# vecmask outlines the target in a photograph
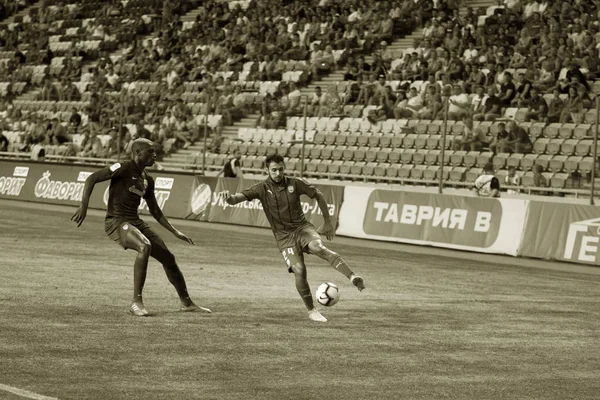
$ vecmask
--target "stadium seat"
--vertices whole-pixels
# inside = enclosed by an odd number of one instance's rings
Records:
[[[579,164],[578,169],[580,173],[590,173],[592,169],[593,167],[594,169],[594,162],[593,157],[584,157],[580,160]]]
[[[344,161],[349,161],[354,159],[354,152],[359,148],[355,146],[347,146],[343,151],[343,155],[342,157]]]
[[[414,134],[407,134],[406,137],[404,137],[402,144],[402,145],[405,149],[409,149],[414,147],[416,139],[417,139],[418,135]]]
[[[411,174],[411,170],[415,169],[415,165],[409,164],[403,164],[398,168],[398,172],[397,176],[400,178],[410,178]]]
[[[366,159],[366,153],[368,149],[367,147],[359,147],[354,150],[353,160],[356,161],[365,161]]]
[[[450,174],[449,168],[444,168],[443,170],[440,168],[438,168],[437,172],[436,170],[436,175],[435,179],[439,179],[441,174],[443,173],[443,178],[444,180],[448,180],[449,178],[449,172]]]
[[[546,152],[546,148],[550,140],[545,138],[539,138],[534,142],[533,147],[533,151],[538,154],[543,154]]]
[[[579,156],[569,156],[565,162],[564,165],[564,171],[567,173],[571,173],[575,172],[579,170],[579,164],[583,159],[583,157]]]
[[[437,165],[439,163],[439,159],[441,154],[441,150],[427,150],[425,154],[425,164],[429,166]]]
[[[317,144],[319,145],[314,145],[307,154],[310,158],[315,159],[321,158],[321,150],[324,149],[325,146],[321,144]]]
[[[493,159],[492,161],[495,169],[504,169],[506,165],[507,160],[510,155],[511,154],[505,153],[498,153]]]
[[[552,172],[557,173],[562,171],[564,167],[564,165],[568,157],[563,155],[555,155],[551,160],[550,158],[548,169]]]
[[[544,129],[546,125],[545,123],[534,123],[530,126],[529,130],[530,138],[534,139],[538,138],[544,135]]]
[[[367,176],[371,176],[375,175],[375,168],[376,168],[378,164],[375,162],[366,162],[366,163],[362,168],[362,174]]]
[[[471,168],[477,165],[477,161],[478,157],[481,153],[477,151],[469,151],[464,155],[463,160],[463,165],[467,168]]]
[[[333,150],[335,149],[335,146],[331,145],[326,145],[321,149],[321,153],[320,155],[321,159],[331,159],[333,154]]]
[[[328,173],[334,174],[338,174],[340,172],[340,168],[343,163],[343,161],[339,160],[333,160],[328,166]]]
[[[423,174],[422,178],[426,180],[435,180],[437,175],[440,168],[439,166],[433,165],[429,165],[423,170]]]
[[[394,178],[398,177],[398,174],[400,167],[399,165],[390,164],[386,169],[385,172],[385,176]]]
[[[591,148],[593,143],[592,140],[586,140],[584,139],[579,141],[575,147],[575,155],[584,157],[590,154],[591,152]]]
[[[427,166],[425,165],[416,165],[411,169],[410,174],[410,178],[415,179],[423,179],[424,172],[427,168]]]
[[[558,137],[559,133],[559,129],[561,128],[562,124],[558,123],[550,123],[544,130],[544,135],[546,138],[550,138],[550,139]]]
[[[544,154],[541,155],[540,154],[536,160],[536,164],[538,164],[542,166],[544,170],[547,170],[549,167],[549,163],[553,156]]]
[[[363,161],[359,161],[357,162],[356,162],[350,166],[350,174],[355,175],[360,175],[363,173],[363,169],[366,165],[367,164]]]
[[[367,147],[366,149],[365,160],[368,162],[374,162],[377,158],[377,154],[380,149],[381,148],[375,147]]]
[[[585,124],[578,124],[575,128],[573,134],[574,137],[578,139],[583,139],[587,137],[588,135],[592,134],[591,131],[592,125],[583,123]]]
[[[379,163],[383,163],[388,162],[388,158],[390,153],[391,153],[392,149],[388,148],[382,148],[378,150],[377,149],[376,159]]]
[[[465,181],[468,182],[475,182],[476,179],[480,176],[483,171],[483,169],[479,168],[470,168],[465,174]]]
[[[570,179],[570,175],[566,173],[557,173],[552,176],[552,177],[550,181],[550,186],[556,188],[565,188],[567,185],[567,183]]]
[[[388,163],[377,163],[375,167],[374,168],[373,175],[375,176],[382,177],[386,176],[386,170],[392,165]]]
[[[513,152],[506,160],[506,167],[514,167],[517,169],[519,168],[521,161],[524,157],[524,154],[514,153]]]
[[[382,134],[378,133],[373,133],[372,135],[368,137],[367,145],[370,147],[379,147],[380,145],[380,139],[382,136]]]
[[[401,162],[401,157],[403,153],[406,150],[400,149],[391,149],[391,150],[388,156],[388,161],[393,164],[396,164]],[[412,155],[411,158],[412,160]]]
[[[564,138],[562,139],[567,139],[571,138],[574,133],[574,131],[577,126],[577,124],[571,123],[565,123],[560,126],[559,131],[559,137]]]
[[[359,138],[359,134],[357,133],[348,133],[350,134],[346,135],[345,142],[346,145],[350,146],[354,146],[358,145]]]
[[[391,139],[391,146],[394,148],[401,148],[405,146],[403,144],[405,137],[408,135],[404,134],[395,134]]]
[[[441,140],[442,136],[440,135],[430,135],[426,140],[426,147],[431,150],[439,148],[441,148]]]
[[[465,151],[455,151],[449,156],[450,161],[450,165],[454,166],[452,167],[457,167],[462,166],[464,160],[464,156],[468,153]]]
[[[345,150],[347,146],[340,146],[336,145],[333,150],[332,153],[332,159],[335,160],[342,160],[344,151]]]
[[[320,161],[317,165],[317,172],[322,173],[327,173],[328,171],[329,165],[333,162],[330,160],[320,160]]]
[[[392,135],[386,134],[385,134],[380,137],[379,142],[380,147],[385,148],[392,147]]]
[[[574,154],[576,149],[576,147],[579,142],[579,140],[575,139],[565,139],[561,145],[560,149],[560,153],[563,155],[569,156]]]
[[[449,172],[449,179],[452,181],[463,181],[467,169],[464,167],[452,167],[450,171]]]
[[[416,165],[421,165],[425,163],[425,156],[427,153],[427,151],[422,149],[418,149],[413,153],[412,162]]]
[[[477,157],[477,167],[483,168],[485,165],[491,161],[493,157],[493,153],[491,152],[481,152]]]
[[[325,144],[326,140],[326,134],[327,133],[318,131],[315,135],[314,138],[314,143],[318,145],[322,145]]]
[[[538,157],[538,154],[526,154],[520,161],[520,169],[524,171],[527,171],[532,169]]]

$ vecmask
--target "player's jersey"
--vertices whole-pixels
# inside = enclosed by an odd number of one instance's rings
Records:
[[[498,179],[493,175],[481,175],[476,179],[475,183],[475,187],[478,192],[480,196],[489,196],[489,195],[493,189],[500,190],[500,185]],[[499,192],[496,197],[500,197]]]
[[[106,218],[115,217],[125,219],[139,219],[138,210],[142,198],[148,198],[154,195],[154,180],[145,170],[141,171],[134,161],[125,161],[108,167],[112,174],[109,190],[108,204]]]
[[[281,185],[277,185],[268,178],[243,191],[242,194],[250,201],[254,199],[258,199],[262,202],[263,209],[276,238],[289,233],[309,223],[306,218],[301,206],[300,197],[303,193],[313,199],[317,193],[317,189],[305,180],[289,177],[285,177]]]

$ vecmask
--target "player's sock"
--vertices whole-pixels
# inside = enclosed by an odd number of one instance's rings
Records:
[[[314,309],[314,305],[312,296],[311,291],[309,287],[301,289],[299,288],[298,287],[298,291],[306,307],[309,311],[313,309]]]
[[[133,302],[142,302],[142,293],[146,278],[148,262],[148,256],[143,253],[144,252],[139,252],[134,263],[134,287]]]
[[[190,297],[188,292],[186,283],[182,273],[178,266],[174,265],[175,266],[163,266],[168,279],[170,283],[174,286],[183,305],[187,306],[193,303]]]
[[[332,267],[341,273],[349,279],[352,278],[350,277],[354,274],[353,272],[348,265],[343,259],[341,256],[336,253],[332,253],[335,255],[329,259],[329,262]]]

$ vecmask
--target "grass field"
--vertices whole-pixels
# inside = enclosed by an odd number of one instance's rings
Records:
[[[94,211],[79,230],[74,227],[64,209],[37,209],[0,201],[0,384],[60,399],[439,399],[600,399],[600,274],[580,272],[565,263],[550,269],[524,267],[522,261],[509,265],[461,253],[449,258],[433,250],[403,251],[404,247],[337,238],[331,246],[365,277],[369,289],[360,294],[338,273],[314,257],[308,257],[310,282],[314,290],[321,281],[335,281],[341,288],[341,302],[323,312],[331,321],[323,325],[310,321],[277,252],[270,232],[266,230],[179,222],[181,229],[197,241],[194,247],[178,241],[161,227],[157,229],[177,256],[195,300],[213,309],[213,315],[177,312],[178,299],[158,263],[151,260],[144,298],[151,317],[138,319],[127,314],[132,287],[133,251],[123,251],[104,235],[101,214]],[[23,399],[0,388],[0,399]]]

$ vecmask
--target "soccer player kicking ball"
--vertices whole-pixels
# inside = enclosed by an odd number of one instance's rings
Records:
[[[111,180],[109,191],[108,207],[105,222],[105,231],[110,238],[126,249],[131,248],[138,253],[134,266],[134,288],[133,299],[129,312],[136,316],[147,316],[148,313],[143,303],[142,292],[146,277],[148,262],[150,255],[161,263],[171,284],[175,287],[181,301],[181,311],[201,311],[211,313],[209,309],[198,306],[190,299],[184,277],[177,264],[174,255],[170,252],[161,238],[143,221],[139,218],[138,208],[143,197],[151,214],[160,224],[180,239],[194,245],[193,240],[172,226],[159,207],[154,194],[155,184],[154,180],[144,169],[154,164],[156,159],[155,147],[152,141],[140,138],[135,140],[132,145],[133,160],[115,164],[91,174],[85,182],[81,205],[71,219],[79,227],[86,217],[90,197],[96,183]]]
[[[288,267],[289,273],[294,273],[296,287],[308,311],[309,318],[314,321],[323,322],[328,321],[314,306],[312,295],[307,279],[307,274],[303,252],[313,254],[329,262],[331,266],[343,274],[361,291],[365,288],[363,279],[354,273],[340,256],[323,245],[319,232],[329,240],[333,239],[335,230],[331,221],[324,195],[305,180],[284,176],[284,158],[279,154],[267,156],[265,163],[268,175],[267,179],[239,193],[231,194],[227,191],[218,193],[228,204],[233,205],[246,201],[257,199],[261,201],[264,211],[273,231],[278,246]],[[320,209],[324,217],[324,225],[317,230],[306,219],[301,206],[300,197],[303,193],[311,198],[316,198]]]

